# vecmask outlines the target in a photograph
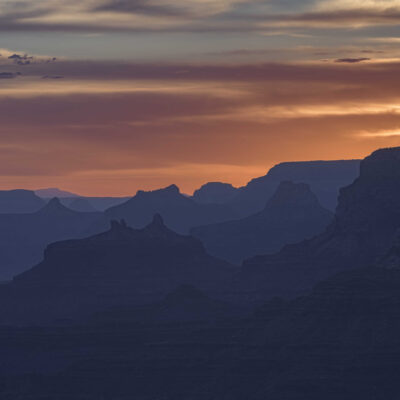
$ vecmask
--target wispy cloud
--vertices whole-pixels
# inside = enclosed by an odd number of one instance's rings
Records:
[[[359,27],[379,25],[397,25],[400,21],[400,9],[397,0],[365,1],[352,0],[334,1],[300,1],[292,6],[289,12],[283,1],[280,7],[272,0],[266,3],[259,0],[190,0],[184,1],[170,0],[71,0],[67,2],[59,0],[44,0],[12,2],[5,0],[0,0],[0,30],[70,30],[93,31],[106,30],[159,31],[259,31],[265,29],[298,28],[318,28]]]

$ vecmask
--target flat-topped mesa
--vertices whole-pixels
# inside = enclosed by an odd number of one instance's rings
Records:
[[[280,183],[275,193],[262,211],[245,218],[218,224],[196,227],[191,230],[192,234],[201,239],[210,253],[234,263],[239,264],[245,259],[252,256],[271,253],[277,251],[287,244],[310,238],[323,231],[332,221],[333,214],[321,206],[317,198],[311,191],[309,185],[302,183],[293,183],[288,180]]]
[[[324,279],[340,271],[375,265],[387,255],[387,263],[392,265],[396,262],[396,247],[390,252],[395,243],[400,224],[400,147],[378,150],[362,161],[360,176],[350,185],[341,189],[335,219],[325,232],[310,240],[285,247],[279,253],[252,258],[245,261],[243,267],[244,275],[251,276],[251,285],[257,287],[265,292],[269,291],[275,295],[288,294],[297,294],[310,287],[319,280]]]
[[[359,174],[360,160],[340,160],[338,161],[319,161],[297,162],[285,162],[272,167],[266,175],[252,180],[245,186],[238,189],[238,192],[231,201],[231,206],[240,212],[242,216],[246,216],[262,210],[268,200],[274,193],[280,182],[285,181],[291,181],[297,183],[303,182],[309,184],[312,191],[317,197],[322,206],[332,211],[336,208],[339,188],[350,184]]]
[[[136,196],[142,196],[147,197],[145,196],[150,196],[154,197],[155,196],[176,195],[181,195],[180,190],[178,186],[174,184],[171,185],[164,188],[148,191],[138,190],[136,194]]]
[[[15,277],[12,286],[18,293],[30,292],[43,299],[46,293],[57,293],[53,308],[56,315],[76,306],[72,303],[79,297],[80,309],[75,311],[80,313],[85,307],[89,310],[113,304],[131,304],[151,302],[160,299],[180,285],[191,284],[202,290],[217,292],[224,282],[230,279],[235,269],[228,263],[208,255],[200,241],[190,236],[180,235],[168,229],[163,223],[161,216],[156,214],[150,224],[142,229],[134,229],[129,227],[122,221],[113,220],[108,231],[83,239],[67,240],[50,244],[45,251],[43,261],[24,273]],[[75,299],[71,301],[71,293]]]
[[[161,215],[155,214],[152,222],[142,229],[134,229],[126,225],[124,220],[112,220],[110,230],[87,238],[62,241],[50,244],[46,249],[44,255],[44,262],[16,278],[17,281],[36,276],[37,272],[46,279],[51,276],[57,279],[70,276],[79,275],[85,276],[89,268],[108,275],[118,274],[118,268],[122,268],[121,272],[125,270],[126,266],[132,264],[132,268],[142,268],[147,264],[151,264],[152,269],[163,269],[166,263],[176,260],[198,258],[206,261],[210,258],[205,251],[203,244],[197,239],[190,236],[180,235],[169,229],[164,224]],[[109,260],[109,264],[105,264],[105,260]],[[60,276],[56,276],[59,269]],[[65,264],[69,264],[67,270]],[[136,260],[138,265],[134,266]],[[89,262],[90,266],[85,263]]]
[[[267,209],[278,208],[286,208],[289,206],[319,206],[318,200],[315,194],[311,190],[309,185],[304,183],[294,183],[290,181],[282,181],[279,185],[274,195],[268,200],[266,207]]]

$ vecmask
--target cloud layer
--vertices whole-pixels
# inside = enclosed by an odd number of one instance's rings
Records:
[[[101,194],[130,195],[140,188],[149,189],[176,183],[188,192],[208,180],[225,180],[240,186],[253,177],[265,173],[269,167],[280,161],[363,157],[375,148],[398,144],[400,128],[399,86],[400,50],[400,6],[397,0],[36,0],[0,1],[0,188],[55,186],[92,195]]]
[[[352,158],[364,156],[375,148],[397,144],[400,130],[399,63],[373,63],[259,64],[242,66],[204,65],[174,65],[60,61],[32,65],[17,79],[4,79],[0,85],[0,153],[1,187],[58,185],[87,194],[131,194],[140,188],[149,189],[175,182],[188,192],[208,180],[227,180],[239,185],[257,175],[261,175],[276,162],[294,160]],[[41,79],[56,73],[63,75],[65,79]]]
[[[280,27],[293,28],[330,28],[345,27],[349,28],[380,25],[398,25],[400,18],[400,8],[397,0],[344,0],[340,1],[322,0],[316,1],[300,0],[287,6],[286,1],[236,0],[190,0],[184,1],[168,0],[71,0],[67,2],[60,0],[39,0],[11,2],[7,0],[0,0],[0,28],[5,31],[18,30],[79,30],[83,31],[100,30],[167,31],[235,31],[239,30],[256,31]]]

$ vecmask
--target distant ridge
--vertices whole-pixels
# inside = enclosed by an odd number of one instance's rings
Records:
[[[262,210],[268,200],[273,194],[281,181],[290,181],[294,183],[305,183],[309,185],[312,191],[317,197],[322,206],[330,211],[334,211],[336,207],[340,188],[348,185],[353,182],[359,174],[360,160],[340,160],[336,161],[315,161],[293,162],[286,162],[278,164],[269,170],[269,172],[264,176],[251,180],[246,186],[239,188],[237,195],[229,203],[239,215],[246,216]]]
[[[175,185],[171,185],[165,188],[147,192],[139,190],[135,196],[126,202],[117,206],[112,207],[105,211],[105,214],[108,219],[125,219],[128,224],[136,228],[142,228],[152,220],[154,214],[160,214],[169,228],[181,233],[188,233],[191,227],[204,223],[210,223],[224,221],[235,218],[235,215],[229,207],[223,205],[213,204],[198,204],[192,199],[180,193],[179,188]]]
[[[387,254],[398,236],[400,225],[400,147],[375,151],[361,162],[360,175],[351,185],[341,189],[334,221],[329,226],[325,232],[310,240],[287,246],[277,254],[255,257],[245,261],[240,279],[243,284],[248,290],[261,291],[270,295],[294,295],[310,288],[313,284],[338,272],[371,265]]]
[[[51,242],[64,239],[85,236],[88,228],[96,221],[102,217],[102,213],[92,212],[80,212],[72,210],[64,206],[58,198],[53,198],[47,204],[43,202],[44,206],[34,213],[24,213],[0,214],[0,280],[9,280],[15,275],[29,268],[34,264],[40,261],[44,248]]]
[[[46,188],[42,189],[38,189],[34,191],[39,197],[44,198],[52,198],[56,197],[60,198],[69,197],[82,197],[77,194],[63,190],[56,188]]]
[[[210,254],[220,257],[234,263],[240,263],[246,258],[257,255],[275,252],[281,249],[284,245],[297,242],[313,236],[323,231],[333,218],[333,214],[321,206],[317,198],[311,191],[309,185],[301,183],[294,183],[287,181],[280,183],[275,193],[269,200],[262,211],[245,218],[212,225],[196,227],[191,231],[193,235],[202,240]]]
[[[19,213],[27,213],[34,212],[38,210],[45,205],[45,201],[36,195],[33,191],[20,189],[14,190],[8,190],[0,191],[0,214]]]

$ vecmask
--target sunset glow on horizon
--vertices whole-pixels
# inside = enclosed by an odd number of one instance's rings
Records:
[[[208,181],[224,181],[240,187],[255,177],[263,175],[275,164],[286,161],[327,160],[363,158],[377,148],[400,145],[400,48],[400,6],[397,0],[290,1],[226,0],[192,0],[184,3],[173,0],[108,0],[12,2],[0,0],[1,35],[0,42],[0,189],[57,187],[84,195],[99,196],[131,196],[139,189],[150,190],[176,183],[183,193],[189,193]]]

